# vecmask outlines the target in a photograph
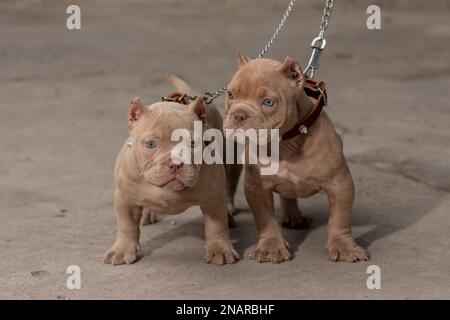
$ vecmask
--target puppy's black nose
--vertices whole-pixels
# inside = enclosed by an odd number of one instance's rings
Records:
[[[235,110],[232,115],[233,119],[236,124],[239,124],[244,121],[248,118],[248,114],[245,111],[241,110]]]
[[[183,163],[177,164],[174,163],[170,161],[168,167],[169,165],[169,169],[173,172],[175,172],[181,169],[181,167],[182,169],[184,165]]]

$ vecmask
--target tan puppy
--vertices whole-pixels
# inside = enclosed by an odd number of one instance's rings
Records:
[[[227,192],[228,202],[227,207],[229,215],[229,227],[235,227],[235,221],[233,217],[236,213],[236,209],[234,203],[234,198],[242,169],[242,165],[238,164],[225,164],[225,167],[227,179]],[[216,128],[222,130],[223,124],[223,120],[222,116],[214,104],[210,103],[207,108],[207,115],[206,128]],[[168,79],[179,93],[185,93],[191,96],[200,96],[201,94],[196,90],[192,88],[184,81],[174,75],[169,75]],[[141,224],[146,225],[155,223],[158,219],[157,214],[148,208],[143,208],[142,215]],[[224,153],[225,155],[225,148]]]
[[[334,261],[349,261],[368,260],[368,253],[355,242],[351,234],[351,215],[354,196],[354,188],[352,177],[343,154],[342,142],[327,114],[323,110],[317,119],[309,129],[307,134],[299,134],[289,139],[281,140],[279,154],[280,161],[278,173],[274,175],[260,175],[260,165],[245,165],[245,195],[253,213],[260,238],[258,245],[250,257],[261,262],[271,261],[277,263],[290,259],[291,255],[287,242],[283,238],[280,226],[276,220],[274,212],[273,192],[279,193],[283,212],[283,226],[294,228],[305,228],[312,222],[303,216],[297,205],[296,197],[308,197],[322,190],[327,194],[330,207],[327,247],[330,259]],[[304,81],[303,74],[299,64],[289,56],[283,63],[268,59],[251,60],[239,53],[239,68],[228,86],[229,91],[226,103],[226,118],[223,128],[236,129],[280,129],[280,136],[287,132],[308,115],[314,106],[313,102],[307,97],[303,89]]]
[[[216,108],[209,104],[206,111],[203,98],[199,98],[188,106],[172,102],[159,102],[145,108],[137,97],[130,102],[128,113],[128,120],[130,137],[119,153],[115,168],[115,205],[117,216],[118,231],[115,243],[105,254],[104,261],[115,265],[133,263],[136,259],[139,246],[140,222],[143,214],[178,214],[192,206],[199,205],[205,217],[206,262],[220,265],[237,261],[238,256],[229,239],[228,224],[226,181],[224,165],[216,164],[211,165],[177,164],[172,161],[171,150],[179,142],[172,142],[170,138],[173,131],[179,128],[193,130],[194,120],[202,120],[205,127],[222,128],[222,119]]]

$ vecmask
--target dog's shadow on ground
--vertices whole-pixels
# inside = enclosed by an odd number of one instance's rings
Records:
[[[359,155],[349,159],[350,166],[359,166],[358,174],[354,174],[356,185],[356,200],[353,212],[353,226],[369,226],[370,230],[356,236],[355,240],[363,247],[370,250],[370,246],[375,242],[411,226],[430,213],[443,198],[443,187],[432,187],[433,184],[439,185],[439,182],[427,181],[429,177],[421,177],[422,168],[426,167],[438,177],[441,169],[425,163],[416,163],[416,170],[412,173],[405,173],[405,169],[402,163],[394,162],[390,159],[395,157],[390,155],[393,151],[383,149]],[[376,174],[372,173],[375,169]]]
[[[164,247],[175,240],[187,237],[193,237],[205,240],[204,239],[204,221],[202,217],[177,226],[168,231],[159,234],[149,239],[143,239],[141,234],[141,247],[139,260],[144,256],[151,255],[153,251],[160,249]],[[141,228],[149,228],[156,227],[156,225],[151,224],[149,225],[141,226]],[[169,217],[158,217],[158,220],[167,219]],[[162,223],[159,221],[155,223]]]
[[[168,231],[159,234],[150,239],[142,239],[142,241],[139,259],[151,255],[153,251],[160,249],[172,242],[185,237],[193,237],[204,241],[204,221],[202,217],[198,218],[178,226]],[[230,229],[230,237],[235,248],[241,257],[244,257],[245,252],[251,248],[256,246],[259,238],[251,212],[247,209],[243,209],[235,216],[236,226]],[[283,229],[283,234],[290,245],[293,253],[295,253],[309,232],[326,222],[326,219],[315,217],[312,224],[309,228],[300,230],[288,229]],[[147,226],[141,226],[141,228],[153,228],[152,224]],[[277,213],[281,210],[277,207]]]
[[[255,248],[258,242],[259,238],[253,218],[253,217],[249,209],[243,210],[241,214],[243,219],[236,218],[237,222],[237,227],[231,230],[231,237],[236,240],[234,244],[236,249],[242,257],[245,252],[251,248]],[[307,229],[293,229],[283,228],[282,232],[284,237],[289,244],[292,252],[295,258],[295,253],[310,232],[324,223],[324,220],[320,217],[315,216],[312,223]],[[281,209],[276,207],[277,219],[280,222]],[[311,217],[315,215],[310,213],[306,216]]]

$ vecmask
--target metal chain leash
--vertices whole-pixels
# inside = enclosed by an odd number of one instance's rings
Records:
[[[329,22],[332,10],[334,4],[334,0],[327,0],[326,3],[326,5],[324,9],[322,18],[322,22],[320,26],[320,30],[319,37],[324,38],[324,35],[325,31],[328,27]]]
[[[296,1],[297,0],[290,0],[289,4],[282,17],[280,23],[279,23],[271,37],[265,46],[258,55],[257,57],[258,59],[263,57],[271,46],[283,28],[286,22],[289,15],[293,8]],[[225,86],[213,93],[207,92],[205,94],[205,103],[208,104],[212,102],[215,99],[224,94],[227,90],[227,86]]]
[[[325,31],[328,27],[329,22],[332,9],[334,4],[334,0],[326,0],[326,2],[322,18],[322,22],[320,28],[319,36],[313,40],[311,47],[313,48],[313,52],[305,72],[306,77],[312,77],[314,72],[318,67],[318,62],[320,51],[324,49],[326,44],[326,41],[324,37]],[[265,46],[258,55],[257,58],[259,59],[263,57],[269,49],[283,28],[297,0],[290,0],[288,6],[285,11],[282,17],[280,22],[274,31],[271,37]],[[212,93],[208,92],[205,93],[205,103],[209,104],[213,102],[213,100],[219,97],[224,94],[227,90],[227,86],[225,86]]]
[[[291,0],[289,3],[287,8],[284,13],[280,22],[276,28],[272,36],[266,45],[261,51],[258,55],[257,58],[259,59],[263,57],[271,46],[284,26],[290,13],[292,10],[296,1],[297,0]]]
[[[311,78],[314,76],[314,72],[319,68],[319,60],[321,51],[326,47],[325,31],[327,30],[332,10],[334,4],[334,0],[325,0],[325,7],[323,12],[322,21],[320,25],[320,31],[318,36],[312,40],[311,46],[313,49],[310,59],[304,73],[306,77]]]

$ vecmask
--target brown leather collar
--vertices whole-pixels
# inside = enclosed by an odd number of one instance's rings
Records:
[[[311,127],[319,116],[323,108],[323,107],[327,105],[327,95],[325,86],[324,82],[320,81],[310,78],[305,78],[304,90],[307,96],[311,97],[317,100],[313,108],[307,116],[301,121],[294,125],[295,126],[281,136],[283,140],[286,140],[292,138],[301,133],[307,134],[307,129]]]
[[[187,95],[186,93],[182,94],[184,93],[177,92],[175,91],[166,96],[162,97],[162,101],[169,102],[175,102],[180,104],[187,105],[189,104],[197,98],[197,97]]]

